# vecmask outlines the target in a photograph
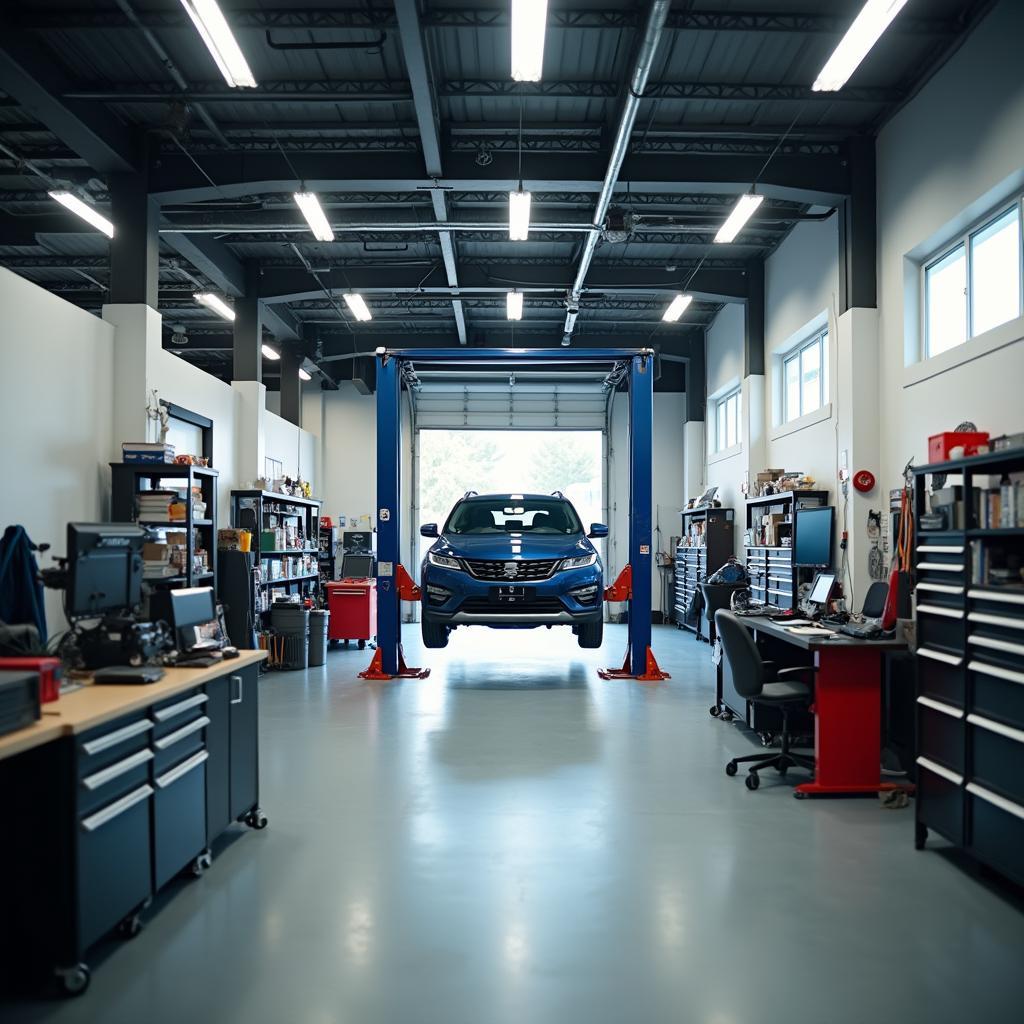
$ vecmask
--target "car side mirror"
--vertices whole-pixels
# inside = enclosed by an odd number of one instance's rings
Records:
[[[421,536],[428,538],[437,538],[439,534],[437,523],[421,524],[420,531]]]
[[[608,525],[597,523],[592,523],[588,537],[592,539],[598,539],[607,537],[609,532]]]

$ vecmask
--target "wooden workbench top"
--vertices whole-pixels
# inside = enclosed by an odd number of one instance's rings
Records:
[[[266,650],[241,651],[238,658],[224,660],[207,668],[167,668],[163,678],[153,684],[94,684],[90,682],[77,691],[61,696],[58,701],[42,705],[42,718],[30,726],[0,737],[0,760],[52,741],[62,736],[78,734],[111,720],[169,698],[180,692],[207,682],[263,660],[268,656]]]

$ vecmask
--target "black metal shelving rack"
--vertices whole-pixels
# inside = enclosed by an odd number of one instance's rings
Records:
[[[733,508],[714,507],[709,508],[681,510],[681,537],[676,549],[675,570],[674,618],[677,625],[703,636],[699,628],[685,624],[685,613],[698,583],[722,566],[734,552],[734,512]],[[703,543],[693,543],[699,533]]]
[[[269,580],[265,565],[271,560],[307,554],[319,558],[319,537],[320,499],[296,497],[278,493],[259,490],[232,490],[231,495],[232,526],[253,530],[252,548],[255,564],[261,569],[260,591],[266,605],[258,610],[260,614],[268,613],[271,600],[268,595],[272,591],[282,591],[289,594],[296,593],[316,600],[319,592],[320,572],[318,563],[309,573]],[[265,517],[272,514],[299,520],[300,545],[296,548],[286,550],[264,549],[262,543],[262,530],[269,528]],[[242,514],[249,508],[253,510],[255,524]]]
[[[922,849],[931,829],[982,862],[1024,885],[1024,580],[1014,583],[996,582],[988,572],[992,561],[1019,569],[1024,565],[1024,527],[978,529],[979,478],[997,481],[1002,474],[1024,474],[1024,449],[1017,449],[918,467],[914,469],[916,640],[917,785],[915,846]],[[920,524],[934,476],[957,477],[963,503],[963,529],[922,530]]]
[[[795,546],[750,544],[744,539],[744,548],[752,595],[755,601],[785,609],[796,607],[798,589],[801,581],[799,571],[794,564]],[[795,540],[795,510],[802,507],[820,507],[828,504],[828,490],[801,490],[784,492],[750,499],[746,502],[746,530],[758,529],[754,519],[770,512],[788,516],[792,525],[791,539]]]
[[[216,587],[217,470],[206,467],[168,463],[111,463],[111,519],[116,522],[135,522],[162,531],[183,531],[187,534],[186,571],[175,576],[146,579],[147,585],[155,587],[204,586]],[[160,489],[161,481],[169,481],[168,489],[186,490],[186,517],[181,520],[137,520],[137,496],[147,490]],[[197,534],[208,554],[208,569],[196,572],[194,565]],[[206,516],[199,518],[193,516],[192,493],[198,487],[206,505]]]
[[[339,527],[328,527],[321,525],[318,533],[319,551],[318,560],[321,584],[338,579],[337,551],[340,535]]]

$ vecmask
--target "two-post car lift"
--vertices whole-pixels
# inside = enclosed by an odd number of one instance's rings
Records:
[[[654,352],[648,349],[511,349],[463,348],[455,349],[377,350],[377,500],[378,560],[377,583],[378,619],[377,651],[369,669],[360,675],[369,679],[425,676],[429,670],[410,668],[405,665],[401,643],[401,601],[419,600],[419,590],[401,563],[401,389],[405,364],[518,366],[535,365],[625,364],[628,368],[629,420],[629,562],[614,584],[605,590],[605,600],[628,602],[628,647],[623,668],[600,671],[603,678],[663,679],[668,674],[660,672],[651,650],[652,519],[652,459]]]

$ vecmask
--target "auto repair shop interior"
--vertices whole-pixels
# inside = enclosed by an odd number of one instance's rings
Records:
[[[0,1017],[5,1022],[325,1024],[843,1024],[1020,1020],[1024,904],[1024,2],[1003,0],[7,0],[0,11],[0,744]]]

